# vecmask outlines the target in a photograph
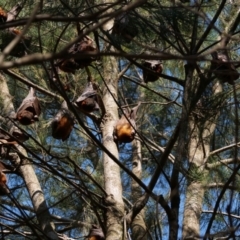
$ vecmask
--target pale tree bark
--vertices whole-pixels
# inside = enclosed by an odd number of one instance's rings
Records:
[[[131,225],[132,231],[132,238],[135,240],[147,240],[147,231],[144,219],[145,217],[145,213],[143,208],[133,220]],[[133,150],[133,161],[132,159],[133,167],[132,171],[140,180],[142,176],[142,158],[141,147],[141,143],[139,140],[135,139],[132,144]],[[142,195],[141,187],[133,180],[132,181],[132,198],[133,202],[136,202]]]
[[[44,195],[37,177],[34,171],[33,166],[31,162],[22,156],[27,156],[27,151],[19,145],[16,146],[21,155],[21,158],[19,155],[14,158],[14,162],[15,166],[19,166],[19,170],[22,177],[25,183],[33,204],[36,215],[40,226],[46,236],[50,239],[59,239],[55,231],[55,227],[50,215],[46,202],[44,198]],[[1,73],[0,76],[0,87],[1,97],[3,105],[3,109],[2,114],[4,116],[15,115],[14,107],[12,102],[12,98],[9,91],[7,84],[6,79]]]
[[[112,200],[105,203],[110,206],[109,207],[106,213],[107,220],[106,227],[106,240],[118,239],[122,239],[123,235],[123,226],[121,222],[122,218],[124,214],[124,206],[122,196],[122,188],[120,172],[120,167],[105,153],[103,154],[104,170],[104,176],[105,190],[109,197],[110,195]],[[119,155],[117,146],[113,139],[113,132],[114,126],[118,118],[118,108],[113,98],[117,99],[117,95],[118,73],[117,63],[115,57],[106,57],[103,64],[104,68],[104,78],[106,85],[103,90],[103,101],[106,111],[103,121],[102,128],[102,133],[103,145],[117,158],[119,158]]]
[[[192,178],[190,176],[186,192],[185,207],[184,211],[183,230],[183,239],[199,239],[200,227],[200,217],[202,210],[202,206],[204,195],[204,184],[201,178],[203,178],[206,173],[205,166],[206,162],[205,161],[209,155],[210,151],[210,145],[211,137],[216,127],[216,122],[219,116],[219,112],[216,112],[216,114],[208,119],[206,115],[206,120],[198,121],[197,118],[191,117],[189,123],[190,133],[189,148],[188,152],[189,156],[189,160],[190,166],[189,173],[194,172]],[[216,95],[222,91],[222,86],[218,80],[213,87],[212,95]],[[195,173],[198,177],[196,179]]]
[[[104,178],[105,190],[108,196],[106,199],[106,204],[108,207],[106,211],[106,240],[121,239],[125,239],[123,228],[122,219],[124,215],[124,205],[122,197],[122,188],[120,172],[120,167],[105,153],[103,154],[104,174]],[[103,103],[106,110],[101,127],[102,129],[102,138],[103,144],[118,160],[119,156],[117,144],[114,142],[113,135],[114,126],[118,118],[118,107],[115,101],[118,99],[118,65],[116,57],[103,57],[103,74],[105,85],[103,88]],[[105,31],[109,31],[113,26],[113,21],[108,21],[103,27]],[[105,49],[111,48],[111,51],[115,51],[113,47],[111,47],[107,44],[105,45]],[[103,1],[103,3],[110,3],[113,1]]]

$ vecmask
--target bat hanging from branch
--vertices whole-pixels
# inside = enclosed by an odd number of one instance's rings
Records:
[[[56,115],[53,120],[51,126],[52,124],[52,136],[56,139],[60,139],[63,141],[64,141],[69,137],[74,125],[74,118],[72,114],[68,109],[68,107],[66,101],[64,101],[61,106],[61,108]]]
[[[136,114],[138,109],[141,104],[141,102],[139,102],[137,106],[133,108],[129,111],[124,110],[123,109],[124,113],[121,117],[116,123],[114,127],[113,135],[114,141],[122,143],[128,143],[133,141],[135,137],[136,131],[135,132],[136,126]]]
[[[128,13],[122,13],[122,14],[115,18],[112,33],[116,35],[122,36],[124,40],[128,43],[130,43],[134,37],[138,35],[138,30],[136,24],[135,26],[133,20]]]
[[[231,63],[227,51],[223,51],[225,52],[214,52],[211,54],[214,61],[212,62],[211,69],[215,75],[218,79],[222,80],[223,83],[227,82],[232,85],[233,85],[235,80],[236,80],[239,78],[239,74],[235,67],[233,63]]]
[[[22,102],[22,103],[18,109],[16,115],[16,120],[17,120],[23,125],[29,125],[39,120],[39,116],[41,113],[41,109],[38,98],[35,95],[35,89],[31,87],[27,96]]]
[[[89,36],[85,36],[82,40],[74,44],[68,51],[68,53],[74,55],[72,58],[66,59],[59,59],[56,64],[62,71],[72,73],[74,74],[76,70],[81,69],[90,65],[93,61],[97,60],[97,58],[93,56],[82,56],[81,58],[81,54],[94,53],[98,53],[98,49],[94,46],[94,42]]]
[[[88,82],[87,86],[86,87],[80,97],[75,101],[75,105],[82,111],[85,112],[90,113],[94,111],[98,111],[99,109],[98,98],[96,90],[95,90],[92,82]]]
[[[24,36],[23,35],[21,39],[8,55],[10,55],[16,57],[21,57],[27,54],[28,49],[31,47],[31,43],[32,39],[31,37]],[[3,31],[3,33],[1,37],[2,43],[0,46],[0,49],[3,51],[8,44],[18,35],[22,32],[18,29],[14,27],[11,27]],[[9,22],[10,21],[15,20],[18,15],[22,9],[22,7],[20,4],[16,4],[5,16],[4,9],[3,11],[0,7],[0,19],[3,21]]]
[[[143,64],[143,66],[151,70],[152,71],[146,70],[148,69],[143,69],[143,79],[145,83],[149,82],[153,82],[157,80],[158,80],[159,76],[157,75],[160,73],[162,73],[163,67],[163,65],[161,61],[159,60],[145,60]],[[153,73],[155,72],[156,74]]]

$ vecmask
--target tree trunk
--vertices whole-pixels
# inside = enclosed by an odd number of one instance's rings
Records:
[[[122,197],[122,188],[120,172],[120,168],[108,155],[104,153],[103,156],[104,172],[104,176],[105,190],[108,195],[106,199],[106,204],[108,208],[106,211],[106,240],[119,239],[124,239],[123,234],[123,228],[122,219],[124,215],[124,205]],[[117,144],[114,142],[113,135],[114,126],[118,118],[118,107],[115,101],[119,100],[118,99],[118,65],[116,57],[103,57],[103,74],[105,85],[103,88],[103,103],[105,107],[106,111],[101,128],[102,128],[102,134],[103,144],[118,160],[119,156]],[[113,26],[113,20],[104,25],[104,30],[109,31]],[[105,3],[112,2],[110,1],[102,1]],[[111,51],[115,51],[113,47],[111,47]],[[110,47],[107,44],[105,47],[106,48]]]
[[[171,196],[170,194],[171,202],[171,217],[169,223],[169,240],[177,240],[178,236],[179,222],[178,224],[179,216],[180,199],[179,186],[179,167],[186,155],[186,150],[185,146],[188,141],[188,132],[185,130],[188,128],[189,120],[189,114],[191,110],[192,106],[192,102],[194,93],[193,89],[195,88],[197,89],[198,82],[192,81],[194,74],[194,66],[191,62],[185,65],[185,85],[183,99],[183,104],[180,123],[180,128],[178,140],[175,160],[171,177]]]
[[[105,189],[111,201],[107,201],[106,203],[109,207],[106,213],[107,221],[106,225],[107,229],[106,240],[118,239],[122,239],[123,233],[123,226],[121,222],[122,218],[124,214],[124,207],[122,197],[122,189],[120,171],[119,167],[108,155],[104,153],[103,156],[104,165],[104,169]],[[104,88],[103,95],[103,102],[105,106],[106,112],[103,121],[102,131],[103,139],[103,144],[116,158],[120,158],[119,157],[117,146],[113,139],[113,131],[115,123],[118,119],[118,108],[113,98],[117,99],[117,85],[118,81],[117,72],[117,63],[115,57],[106,57],[104,60],[104,79],[106,83],[107,87]]]
[[[132,229],[132,238],[135,240],[147,240],[147,235],[146,226],[144,220],[145,214],[144,209],[140,211],[140,212],[133,220],[131,225]],[[133,150],[133,172],[140,180],[142,176],[142,160],[141,147],[141,143],[140,141],[135,139],[132,144]],[[133,202],[136,202],[142,195],[141,187],[138,186],[140,185],[133,180],[132,183],[132,198]]]
[[[190,167],[188,172],[190,173],[186,195],[183,226],[183,239],[199,239],[200,227],[200,217],[202,210],[202,206],[204,194],[204,190],[202,182],[206,173],[205,168],[205,160],[208,156],[210,151],[210,145],[211,137],[215,129],[217,120],[220,112],[216,112],[216,114],[210,118],[206,116],[203,116],[207,119],[203,122],[197,120],[199,119],[191,117],[189,126],[191,135],[190,134],[189,151],[188,149]],[[213,91],[212,96],[222,92],[222,85],[217,81],[213,87]]]
[[[18,155],[14,163],[18,166],[20,165],[19,170],[24,180],[33,204],[38,221],[42,229],[47,236],[51,239],[58,239],[58,237],[54,229],[55,229],[54,224],[51,220],[51,218],[40,184],[37,178],[32,165],[27,159],[21,159]],[[10,96],[8,88],[5,77],[0,73],[0,80],[1,98],[3,99],[2,103],[4,104],[3,109],[3,115],[6,116],[15,115],[14,107],[12,101],[12,97]],[[22,155],[27,157],[27,152],[22,147],[18,145],[17,148]]]

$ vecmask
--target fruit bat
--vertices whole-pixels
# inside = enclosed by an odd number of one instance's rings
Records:
[[[79,109],[89,113],[95,111],[99,110],[98,98],[96,90],[94,90],[92,82],[88,82],[88,84],[87,86],[81,95],[75,102],[75,103]]]
[[[125,110],[124,111],[125,115],[123,114],[121,118],[117,121],[114,127],[113,136],[113,137],[116,142],[127,143],[131,142],[134,140],[136,132],[135,130],[136,128],[136,121],[135,123],[136,118],[136,114],[139,107],[141,103],[139,102],[137,106],[131,109],[130,112]],[[126,114],[126,118],[125,116]]]
[[[8,12],[7,17],[7,22],[11,21],[16,19],[17,15],[19,14],[22,9],[22,6],[18,3]]]
[[[62,139],[62,141],[64,141],[69,137],[74,125],[74,118],[72,114],[68,109],[66,101],[65,100],[62,104],[61,108],[56,115],[53,120],[51,126],[52,124],[52,136],[56,139]]]
[[[98,49],[93,46],[93,41],[90,37],[86,36],[81,41],[73,45],[72,49],[72,53],[74,54],[85,53],[89,52],[90,53],[98,53]],[[79,68],[83,68],[88,66],[90,65],[92,61],[97,60],[97,58],[93,56],[86,56],[83,58],[78,58],[77,56],[73,59],[75,59],[75,61],[79,66]]]
[[[151,70],[152,71],[156,72],[157,74],[151,73],[153,72],[148,71],[147,69],[143,69],[143,79],[145,83],[149,82],[153,82],[157,80],[160,77],[157,75],[158,73],[162,73],[163,67],[162,62],[158,60],[145,60],[143,64],[143,66]]]
[[[27,50],[30,48],[31,44],[31,37],[22,36],[21,40],[17,43],[17,44],[12,50],[9,55],[16,57],[21,57],[25,55],[26,55]],[[9,28],[3,31],[3,33],[1,37],[2,43],[0,46],[0,49],[3,51],[8,44],[18,35],[22,32],[19,29],[12,27]],[[6,22],[8,22],[16,19],[17,15],[18,15],[22,8],[19,4],[17,4],[8,12]],[[1,12],[0,14],[1,16]]]
[[[16,115],[16,120],[17,120],[23,125],[29,125],[34,122],[39,120],[39,116],[41,113],[41,109],[38,98],[35,96],[35,92],[34,88],[31,87],[29,91],[29,93],[25,99],[23,99],[22,103],[18,109]]]
[[[114,34],[122,36],[124,40],[129,44],[136,35],[137,37],[138,31],[137,27],[133,24],[128,14],[126,13],[122,13],[122,14],[115,18],[112,33]]]
[[[7,186],[7,179],[6,174],[2,171],[4,170],[8,170],[8,169],[4,163],[0,161],[0,194],[1,196],[9,194],[10,192]]]
[[[7,18],[7,14],[1,7],[0,9],[0,22],[6,22]]]
[[[222,53],[214,52],[213,51],[212,56],[213,60],[211,68],[215,75],[218,79],[222,80],[223,83],[227,82],[232,85],[235,83],[233,82],[239,78],[239,74],[234,65],[232,64],[234,63],[229,62],[230,60],[228,55],[227,52]]]
[[[30,37],[24,36],[23,35],[21,39],[8,55],[10,55],[16,57],[22,57],[26,55],[28,50],[31,46],[31,44],[32,38]],[[18,35],[22,32],[16,28],[12,28],[4,31],[4,32],[2,35],[2,43],[0,46],[1,50],[3,51],[6,46]]]
[[[73,58],[69,58],[71,59],[61,60],[59,62],[58,60],[57,65],[59,68],[60,69],[65,72],[70,73],[76,74],[75,73],[75,71],[79,69],[79,65],[77,64]]]
[[[92,61],[97,60],[97,58],[95,57],[87,56],[83,57],[73,56],[72,58],[68,59],[62,59],[58,60],[57,64],[55,65],[59,66],[60,69],[65,72],[69,72],[74,74],[76,70],[86,67],[90,65]],[[93,41],[90,37],[86,36],[82,39],[82,40],[74,44],[68,51],[69,54],[76,55],[78,54],[90,52],[91,53],[98,53],[98,49],[93,46]]]
[[[101,228],[96,226],[97,225],[92,225],[92,227],[89,232],[88,236],[87,236],[89,240],[104,240],[105,238],[104,234]]]

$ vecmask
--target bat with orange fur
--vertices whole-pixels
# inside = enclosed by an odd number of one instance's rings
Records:
[[[66,101],[65,100],[62,104],[61,108],[58,112],[54,118],[52,122],[52,136],[56,139],[60,139],[63,141],[64,141],[69,137],[74,125],[74,118],[72,114],[68,109]]]
[[[25,99],[23,99],[22,103],[18,109],[16,115],[16,120],[17,120],[23,125],[29,125],[39,120],[39,116],[41,113],[41,109],[38,98],[36,97],[35,93],[35,89],[31,87],[29,91],[29,93]]]
[[[7,186],[7,177],[5,173],[2,171],[7,170],[9,170],[4,163],[0,161],[0,194],[1,196],[9,194],[10,192]]]
[[[88,237],[88,240],[104,240],[105,238],[104,234],[101,228],[95,225],[92,225],[92,228],[91,228],[87,237]]]
[[[7,20],[7,14],[0,6],[0,22],[6,22]]]
[[[124,110],[124,114],[121,117],[116,123],[114,127],[113,136],[114,140],[117,142],[124,143],[128,143],[133,141],[135,137],[136,131],[135,132],[136,126],[136,114],[139,107],[141,103],[139,102],[137,106],[133,108],[129,111]]]

